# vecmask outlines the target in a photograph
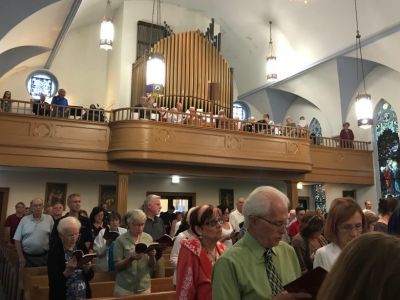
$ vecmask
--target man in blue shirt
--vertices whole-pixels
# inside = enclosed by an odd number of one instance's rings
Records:
[[[63,89],[59,89],[58,91],[58,95],[53,97],[52,100],[51,104],[53,105],[57,105],[57,107],[53,107],[53,111],[52,116],[57,117],[68,117],[68,101],[65,97],[66,95],[66,91]]]

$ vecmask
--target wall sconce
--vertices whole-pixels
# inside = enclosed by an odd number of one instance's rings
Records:
[[[297,189],[299,190],[303,189],[303,185],[302,182],[298,182],[297,185]]]

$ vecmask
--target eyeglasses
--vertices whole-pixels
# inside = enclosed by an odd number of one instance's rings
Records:
[[[354,229],[359,232],[361,232],[363,228],[363,224],[361,223],[357,223],[359,224],[344,224],[339,226],[340,229],[344,231],[350,232],[354,230]]]
[[[221,225],[225,222],[221,219],[215,219],[207,221],[206,220],[205,225],[207,225],[213,227],[217,225],[217,224]]]
[[[285,221],[278,221],[280,222],[271,221],[261,216],[255,216],[255,217],[264,221],[276,227],[277,228],[284,228],[287,224],[287,222]]]

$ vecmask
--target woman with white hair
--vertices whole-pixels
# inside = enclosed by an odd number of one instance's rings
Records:
[[[91,298],[91,294],[89,282],[93,277],[94,273],[90,265],[78,266],[77,258],[73,254],[75,250],[80,250],[86,254],[87,249],[83,242],[79,242],[81,224],[77,218],[69,216],[61,219],[58,225],[57,229],[61,242],[56,242],[50,249],[48,256],[49,300],[67,300],[72,299],[77,300]]]
[[[117,272],[116,276],[116,280],[114,288],[114,296],[119,297],[119,296],[143,293],[150,293],[150,273],[156,268],[156,252],[154,249],[146,253],[139,253],[135,252],[137,244],[142,243],[148,245],[154,241],[149,234],[143,232],[144,224],[146,220],[146,216],[142,210],[135,209],[129,213],[126,220],[128,228],[127,232],[121,235],[116,239],[114,249],[114,256],[115,268]]]

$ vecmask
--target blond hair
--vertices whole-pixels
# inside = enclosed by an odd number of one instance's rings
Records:
[[[398,299],[400,292],[400,257],[400,240],[397,236],[392,236],[378,232],[371,232],[360,236],[355,239],[348,244],[341,253],[330,272],[327,276],[318,294],[317,300],[354,300],[377,299]]]

